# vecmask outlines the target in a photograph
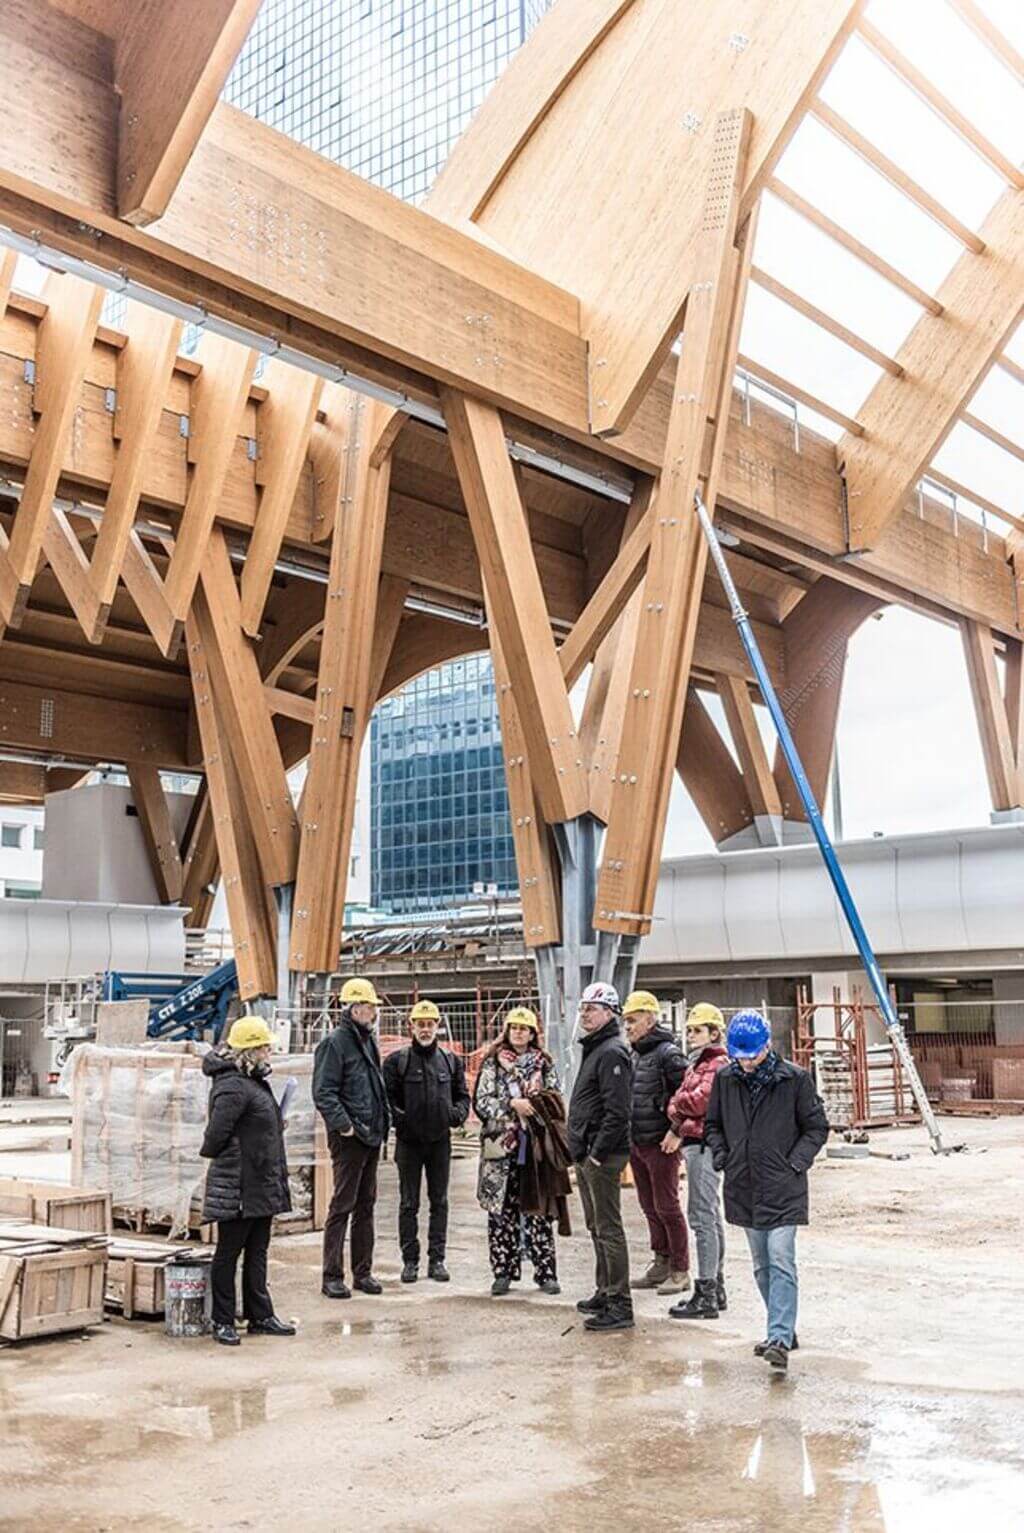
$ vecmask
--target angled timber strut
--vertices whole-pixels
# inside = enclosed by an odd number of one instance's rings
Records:
[[[797,840],[807,827],[788,772],[761,744],[754,679],[692,522],[696,486],[730,538],[729,564],[818,799],[826,792],[849,640],[868,615],[897,603],[961,630],[995,812],[1022,807],[1020,505],[932,461],[954,430],[972,432],[1017,472],[1024,437],[986,414],[980,390],[991,368],[1024,389],[1024,369],[1008,348],[1024,307],[1024,172],[853,0],[746,0],[670,6],[658,0],[558,0],[482,106],[421,209],[408,206],[218,100],[258,1],[0,0],[0,79],[7,113],[0,168],[0,796],[29,802],[106,761],[128,769],[159,899],[182,901],[201,925],[222,876],[245,997],[274,993],[285,947],[293,974],[317,983],[338,964],[360,751],[374,703],[433,665],[489,647],[493,653],[527,943],[570,998],[588,950],[622,961],[650,925],[669,795],[678,775],[718,846]],[[865,46],[1004,187],[975,228],[829,99],[828,72],[851,42]],[[807,122],[931,223],[959,254],[933,291],[874,243],[857,212],[787,173],[786,149]],[[883,348],[756,250],[759,211],[768,198],[913,306],[906,336]],[[749,282],[762,301],[797,314],[871,377],[860,404],[806,386],[799,354],[770,365],[738,342]],[[950,0],[951,14],[1019,84],[1019,56],[974,0]],[[199,774],[195,813],[176,838],[159,774]],[[19,289],[16,251],[49,267],[41,292]],[[109,288],[130,300],[116,328],[102,322]],[[280,931],[274,892],[294,886],[290,929]],[[185,320],[206,331],[194,358],[178,350]],[[808,425],[808,409],[838,428],[838,443]],[[299,804],[287,774],[305,762],[308,774]]]

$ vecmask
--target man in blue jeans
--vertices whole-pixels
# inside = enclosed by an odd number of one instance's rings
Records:
[[[753,1349],[778,1373],[787,1372],[789,1351],[795,1349],[798,1288],[795,1248],[796,1226],[808,1224],[808,1168],[826,1141],[829,1129],[824,1107],[807,1072],[783,1059],[772,1049],[769,1022],[757,1011],[742,1011],[730,1021],[726,1041],[731,1063],[716,1074],[708,1106],[705,1135],[716,1171],[723,1171],[726,1221],[744,1228],[751,1251],[755,1280],[767,1309],[767,1338]]]

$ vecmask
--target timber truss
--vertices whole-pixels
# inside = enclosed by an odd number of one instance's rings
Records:
[[[289,912],[292,973],[323,976],[337,965],[360,749],[374,703],[428,667],[489,645],[493,655],[527,941],[568,1004],[588,972],[618,973],[650,923],[669,795],[678,772],[720,847],[799,838],[803,815],[782,762],[768,760],[755,719],[756,692],[692,513],[697,488],[728,538],[728,558],[820,801],[828,780],[848,640],[868,615],[895,601],[962,628],[996,810],[1020,810],[1024,796],[1018,515],[928,467],[958,420],[1023,460],[1024,448],[967,411],[990,367],[1024,378],[1005,350],[1024,306],[1024,174],[847,0],[749,0],[737,33],[731,0],[559,0],[479,111],[422,210],[410,208],[217,100],[259,1],[0,0],[0,75],[8,120],[0,157],[0,795],[32,802],[103,760],[128,768],[161,896],[204,920],[218,869],[225,881],[244,995],[276,993],[279,911]],[[1006,185],[980,230],[968,228],[823,100],[821,87],[843,48],[868,46]],[[947,231],[963,251],[935,292],[927,292],[776,175],[783,150],[808,116]],[[764,198],[780,201],[916,305],[918,320],[890,356],[755,264],[756,220]],[[878,378],[855,417],[741,354],[740,329],[752,282],[865,357]],[[177,845],[160,785],[161,769],[203,777],[191,825]],[[841,427],[837,445],[734,386],[750,377]],[[949,2],[1021,83],[1023,62],[972,0]],[[52,269],[40,298],[14,288],[17,250]],[[947,491],[1000,518],[1005,536],[949,514]],[[121,329],[100,322],[105,291],[129,298]],[[179,354],[187,321],[207,330],[195,361]],[[305,758],[309,772],[296,809],[285,774]],[[704,703],[718,693],[731,737],[727,744]],[[590,681],[578,724],[569,694],[586,673]]]

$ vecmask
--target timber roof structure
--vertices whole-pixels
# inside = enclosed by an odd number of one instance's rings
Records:
[[[633,937],[648,929],[671,781],[678,770],[718,844],[746,830],[774,838],[802,813],[783,763],[769,761],[754,719],[751,675],[692,515],[698,487],[727,537],[730,564],[819,797],[825,793],[848,638],[880,606],[899,602],[961,629],[995,809],[1024,799],[1024,693],[1019,578],[1024,499],[963,482],[941,456],[953,432],[969,430],[1016,467],[1024,458],[1024,431],[994,422],[976,403],[995,375],[1019,391],[1024,367],[1014,336],[1024,308],[1024,56],[978,0],[924,0],[916,9],[982,51],[1017,107],[1009,122],[969,100],[853,0],[557,0],[462,137],[423,208],[408,206],[218,100],[258,1],[1,0],[0,73],[7,115],[0,174],[0,797],[33,802],[103,761],[128,767],[163,898],[188,904],[201,925],[217,867],[224,873],[244,995],[275,990],[275,886],[295,884],[291,967],[327,973],[337,961],[360,744],[374,703],[429,666],[490,644],[494,658],[528,945],[557,943],[562,919],[549,830],[590,813],[606,826],[595,927]],[[971,172],[944,201],[941,171],[842,110],[844,71],[859,50],[968,157]],[[835,248],[883,300],[866,335],[779,262],[800,231]],[[758,362],[753,342],[781,307],[845,359],[832,366]],[[868,230],[804,144],[825,141],[899,209]],[[201,772],[204,783],[183,845],[171,835],[160,770]],[[719,693],[735,747],[730,752],[702,698]],[[101,322],[109,291],[129,298],[122,329]],[[306,757],[310,772],[296,812],[285,772]],[[38,294],[19,283],[19,255],[47,270]],[[206,331],[195,359],[178,352],[186,322]],[[587,700],[577,726],[568,693],[590,667]]]

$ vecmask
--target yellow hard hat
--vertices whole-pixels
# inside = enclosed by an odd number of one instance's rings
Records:
[[[659,1001],[651,992],[638,990],[631,993],[627,998],[623,1007],[623,1016],[627,1017],[642,1012],[649,1012],[660,1017],[661,1009]]]
[[[440,1012],[435,1003],[428,999],[421,999],[412,1007],[409,1015],[410,1021],[424,1020],[441,1021]]]
[[[530,1008],[523,1006],[518,1006],[511,1009],[508,1013],[505,1020],[505,1028],[520,1026],[530,1028],[539,1034],[539,1023],[536,1013]]]
[[[345,981],[341,988],[340,997],[342,1004],[348,1005],[355,1004],[370,1004],[378,1007],[380,1003],[372,982],[364,978],[354,977]]]
[[[725,1027],[725,1022],[723,1014],[719,1008],[711,1003],[701,1002],[693,1006],[687,1015],[686,1027],[709,1027],[714,1026],[724,1031]]]
[[[243,1015],[234,1021],[230,1029],[227,1041],[230,1048],[237,1051],[241,1051],[274,1044],[275,1036],[264,1018],[256,1015]]]

